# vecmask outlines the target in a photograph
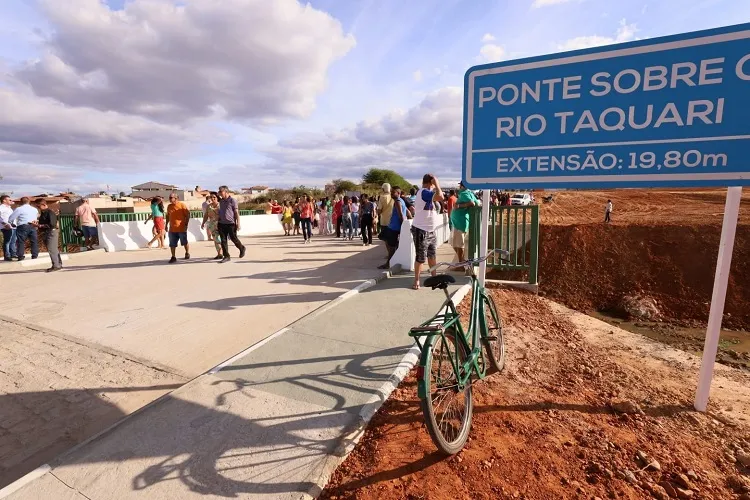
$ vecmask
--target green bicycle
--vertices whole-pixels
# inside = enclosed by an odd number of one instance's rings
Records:
[[[432,319],[410,330],[409,335],[414,338],[421,352],[419,365],[417,369],[418,393],[430,436],[439,450],[448,455],[456,454],[464,447],[470,432],[473,408],[472,382],[503,370],[505,362],[505,347],[502,329],[502,321],[494,301],[479,282],[473,268],[496,252],[491,250],[487,256],[454,264],[442,262],[431,268],[431,272],[442,267],[462,269],[469,265],[471,272],[471,287],[472,297],[468,331],[464,331],[456,306],[448,291],[448,286],[456,281],[452,275],[440,274],[426,278],[424,285],[433,289],[442,289],[447,298],[438,313]],[[508,251],[497,251],[507,257]]]

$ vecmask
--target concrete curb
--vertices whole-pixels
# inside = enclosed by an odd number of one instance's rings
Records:
[[[0,500],[9,496],[49,472],[68,456],[111,432],[121,425],[129,421],[136,416],[167,399],[187,390],[201,381],[204,377],[211,376],[238,359],[285,333],[296,323],[306,318],[312,317],[328,310],[385,280],[391,276],[392,271],[385,271],[380,275],[364,282],[297,320],[221,363],[210,370],[187,381],[179,387],[162,395],[158,398],[137,409],[101,431],[63,452],[53,459],[18,479],[0,490]],[[29,327],[29,325],[8,318],[9,321]],[[406,369],[402,377],[410,371]]]
[[[19,270],[31,267],[50,266],[50,258],[48,252],[43,252],[38,255],[37,259],[32,259],[28,256],[22,261],[18,261],[8,262],[0,261],[0,273],[4,270]],[[63,262],[71,260],[76,260],[93,253],[105,253],[105,248],[99,248],[94,250],[72,253],[60,253]]]
[[[405,377],[418,362],[420,354],[418,346],[414,345],[404,356],[389,378],[377,391],[363,407],[359,414],[359,420],[356,426],[341,438],[341,442],[335,450],[332,459],[325,464],[322,472],[309,492],[301,497],[305,499],[315,499],[324,489],[336,469],[348,456],[354,449],[363,436],[368,424],[393,391],[398,387]],[[466,297],[471,290],[471,284],[465,284],[451,295],[457,305]]]

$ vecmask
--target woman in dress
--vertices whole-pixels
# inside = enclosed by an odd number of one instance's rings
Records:
[[[293,210],[291,201],[286,200],[284,204],[282,212],[282,224],[285,231],[285,235],[287,236],[291,235],[292,228],[294,223],[293,214]]]
[[[146,246],[149,250],[154,242],[158,241],[158,249],[165,249],[165,209],[162,198],[157,196],[151,200],[151,213],[143,224],[147,224],[150,220],[154,220],[154,226],[152,232],[153,238]]]

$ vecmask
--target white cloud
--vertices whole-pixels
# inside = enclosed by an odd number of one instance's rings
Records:
[[[314,110],[316,97],[325,89],[327,70],[334,61],[344,56],[355,44],[353,36],[344,34],[340,22],[328,14],[293,0],[192,0],[186,3],[148,0],[130,0],[121,11],[112,11],[101,0],[42,0],[44,12],[53,30],[44,43],[44,54],[14,76],[30,85],[38,95],[54,98],[68,105],[140,115],[159,121],[180,122],[219,115],[241,120],[269,120],[306,117]]]
[[[572,0],[534,0],[532,4],[532,8],[537,8],[566,3],[570,2]]]
[[[480,50],[480,58],[487,62],[494,62],[502,60],[506,58],[507,54],[506,50],[503,46],[492,43],[489,43],[482,46]]]
[[[416,70],[415,72],[414,70],[413,77],[414,81],[419,82],[421,82],[423,78],[423,74],[422,74],[421,70]]]
[[[484,43],[488,43],[496,40],[495,36],[489,33],[486,33],[482,38],[481,42],[482,41]]]
[[[622,19],[614,37],[596,35],[586,36],[582,36],[571,39],[557,45],[557,49],[561,51],[568,51],[588,48],[616,43],[621,43],[634,40],[636,39],[635,35],[638,30],[636,23],[628,24],[626,20]]]
[[[462,89],[457,87],[446,87],[428,94],[416,105],[406,110],[395,110],[374,120],[361,121],[352,126],[329,132],[299,135],[280,141],[274,146],[262,150],[270,161],[252,166],[255,176],[269,175],[270,180],[291,176],[294,180],[303,172],[312,178],[327,179],[339,177],[356,178],[372,167],[391,168],[398,171],[410,179],[419,179],[426,171],[433,171],[438,175],[456,177],[460,167],[463,104]]]

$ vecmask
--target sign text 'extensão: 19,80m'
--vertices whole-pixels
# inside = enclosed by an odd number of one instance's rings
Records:
[[[510,187],[585,188],[618,187],[744,185],[750,183],[750,24],[738,26],[470,68],[465,77],[463,180],[472,188]]]

